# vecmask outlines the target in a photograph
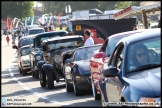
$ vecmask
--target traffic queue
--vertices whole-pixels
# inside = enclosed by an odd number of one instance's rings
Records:
[[[91,32],[88,28],[84,32],[84,36],[80,35],[75,35],[75,33],[67,33],[69,32],[64,30],[54,31],[45,31],[23,37],[20,38],[18,45],[14,44],[12,49],[16,49],[17,55],[17,60],[19,68],[20,74],[24,75],[28,72],[32,72],[32,77],[38,79],[42,88],[46,87],[50,89],[55,89],[55,83],[59,83],[60,79],[64,79],[67,93],[72,91],[77,96],[86,95],[88,90],[92,90],[93,94],[95,100],[101,100],[102,107],[109,106],[103,103],[110,102],[159,102],[161,95],[161,85],[160,87],[161,79],[160,75],[161,71],[161,45],[160,35],[161,36],[160,28],[153,28],[155,29],[132,30],[118,33],[108,36],[102,43],[96,44],[91,36]]]

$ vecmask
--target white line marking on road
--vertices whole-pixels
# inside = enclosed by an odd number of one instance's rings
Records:
[[[43,96],[40,98],[44,99],[48,99],[48,97]]]
[[[25,86],[26,87],[22,87],[26,90],[31,90],[31,89]]]
[[[49,101],[49,98],[44,96],[41,96],[43,95],[37,92],[32,92],[31,89],[26,86],[24,86],[25,84],[20,81],[15,77],[14,78],[14,73],[11,71],[14,69],[11,69],[13,63],[11,63],[15,61],[15,58],[16,52],[13,58],[9,64],[9,68],[8,69],[11,76],[15,81],[17,81],[20,86],[22,86],[23,89],[24,87],[24,89],[29,91],[40,98],[45,99],[50,102],[54,104],[65,105],[69,105],[69,103],[64,103],[57,101]],[[63,82],[61,83],[56,83],[56,85],[60,85],[65,84]]]
[[[9,74],[13,77],[15,75],[12,73]]]
[[[16,81],[17,81],[19,80],[15,77],[12,78]]]
[[[33,92],[36,96],[41,97],[43,96],[37,92]]]
[[[20,85],[24,85],[22,82],[17,80],[17,81],[19,84]]]

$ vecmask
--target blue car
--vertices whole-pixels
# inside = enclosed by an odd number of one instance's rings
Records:
[[[108,63],[103,66],[102,79],[101,78],[99,82],[99,86],[101,93],[101,100],[102,106],[111,106],[112,104],[116,105],[113,103],[109,103],[112,102],[117,102],[115,103],[123,102],[136,102],[141,103],[142,106],[149,106],[147,105],[155,106],[159,106],[161,103],[161,31],[158,27],[158,29],[151,29],[148,31],[137,34],[132,35],[132,36],[121,39],[117,44],[112,54]],[[132,104],[132,106],[136,105],[137,104]],[[124,105],[123,103],[119,105]],[[155,103],[150,103],[150,102],[154,102]],[[129,104],[125,104],[126,106]],[[140,106],[139,104],[136,106]]]

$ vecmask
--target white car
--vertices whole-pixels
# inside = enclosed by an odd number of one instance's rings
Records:
[[[17,59],[19,70],[20,70],[20,74],[25,75],[26,75],[28,71],[31,71],[31,68],[29,54],[31,53],[32,49],[32,44],[30,45],[28,45],[21,47],[20,51],[18,53]]]
[[[28,30],[28,35],[31,35],[41,33],[45,32],[44,29],[45,28],[33,28]]]

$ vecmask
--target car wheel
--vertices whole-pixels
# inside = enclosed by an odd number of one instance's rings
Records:
[[[88,92],[85,90],[80,90],[76,85],[74,82],[74,76],[73,78],[73,84],[74,92],[76,96],[80,96],[86,94]]]
[[[46,74],[47,76],[47,84],[49,89],[53,89],[54,88],[54,84],[52,71],[50,71]]]
[[[56,79],[57,84],[59,81],[59,74],[57,72]]]
[[[35,73],[32,69],[32,77],[34,78],[35,77]]]
[[[39,79],[39,73],[38,69],[36,70],[35,71],[35,78],[38,79]]]
[[[27,74],[27,73],[24,69],[23,71],[22,64],[19,65],[21,65],[22,73],[23,76]]]
[[[35,75],[34,66],[34,60],[33,62],[33,66],[31,70],[32,70],[32,76],[34,79]]]
[[[69,84],[66,78],[66,75],[65,77],[65,81],[66,91],[69,92],[73,92],[74,90],[73,86]]]
[[[44,73],[41,74],[43,75],[40,75],[39,79],[40,77],[40,83],[41,87],[44,87],[42,88],[46,87],[47,83],[46,78],[46,74]]]
[[[22,74],[22,71],[20,67],[19,68],[20,74]]]
[[[97,94],[97,90],[94,84],[93,79],[92,78],[91,82],[93,95],[95,99],[96,100],[100,100],[101,99],[100,94]]]

